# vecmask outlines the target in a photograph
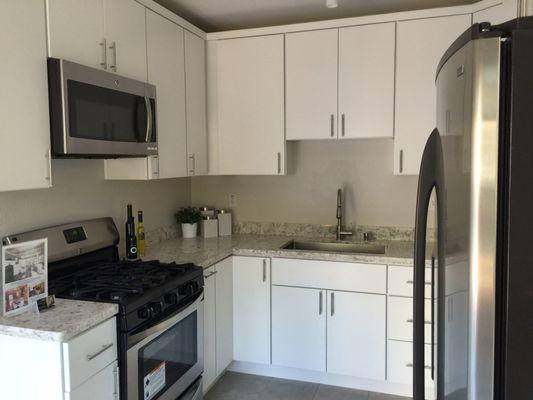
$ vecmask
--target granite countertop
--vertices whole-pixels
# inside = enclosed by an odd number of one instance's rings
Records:
[[[413,266],[414,243],[407,241],[398,241],[378,242],[386,245],[386,254],[347,254],[318,251],[312,251],[279,249],[290,240],[296,240],[300,238],[289,236],[240,234],[229,236],[204,239],[200,237],[189,239],[178,238],[166,240],[150,246],[144,259],[155,259],[166,262],[186,263],[190,262],[206,268],[232,255],[287,258],[295,258],[313,260],[322,260],[379,264],[387,264]],[[315,239],[319,241],[326,241],[323,239]],[[314,239],[304,238],[308,241]]]
[[[21,314],[15,316],[7,317],[0,316],[0,334],[21,337],[36,339],[47,341],[64,342],[112,317],[118,313],[118,305],[116,304],[62,299],[56,298],[56,305],[52,308],[41,312],[40,314],[36,314],[31,311]]]

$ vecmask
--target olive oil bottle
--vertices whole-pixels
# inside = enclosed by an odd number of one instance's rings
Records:
[[[145,255],[145,231],[143,221],[143,213],[142,211],[138,211],[138,215],[137,236],[137,240],[138,256],[140,257],[144,257]]]

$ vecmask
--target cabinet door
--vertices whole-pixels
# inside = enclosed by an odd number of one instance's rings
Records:
[[[413,298],[389,296],[388,301],[387,324],[388,328],[387,337],[390,339],[405,341],[413,341]],[[424,321],[425,325],[425,343],[431,343],[431,329],[432,315],[431,300],[425,300],[425,312],[426,316]]]
[[[204,362],[203,385],[204,392],[207,391],[216,379],[216,298],[216,280],[215,276],[216,272],[214,267],[204,270]]]
[[[187,144],[186,125],[184,47],[184,30],[169,20],[150,10],[146,10],[146,18],[147,28],[148,74],[148,82],[156,86],[157,94],[157,127],[159,158],[159,178],[165,178],[182,177],[187,176],[186,148]]]
[[[233,281],[234,295],[233,299],[234,321],[234,360],[270,364],[270,259],[250,257],[233,257]]]
[[[285,120],[284,107],[284,48],[283,35],[272,35],[267,36],[222,40],[217,43],[218,139],[218,151],[219,173],[233,175],[275,175],[284,173],[284,124]]]
[[[299,368],[320,371],[326,371],[326,290],[300,288],[280,286],[272,286],[272,364],[281,366]]]
[[[286,34],[286,95],[287,101],[286,116],[287,140],[314,139],[325,139],[337,137],[337,57],[338,29],[329,29],[313,31]]]
[[[393,137],[395,42],[395,23],[386,23],[345,28],[339,29],[339,138],[358,138]]]
[[[119,395],[118,370],[118,363],[115,361],[93,376],[79,386],[71,392],[65,393],[65,400],[92,400],[96,399],[101,400],[117,400]]]
[[[2,172],[0,176],[0,191],[51,187],[50,174],[50,140],[47,78],[45,8],[43,2],[38,0],[8,0],[0,2],[0,21],[4,34],[0,36],[0,46],[3,55],[0,70],[4,78],[2,82],[2,95],[0,99],[0,168]]]
[[[104,54],[106,50],[104,40],[104,9],[103,0],[47,0],[47,5],[49,52],[49,57],[62,58],[91,67],[98,68],[106,67]]]
[[[471,25],[471,14],[397,22],[396,102],[395,111],[394,173],[402,175],[417,175],[419,171],[421,158],[426,141],[436,124],[436,88],[435,83],[436,69],[443,54],[456,38]]]
[[[229,365],[233,360],[233,275],[232,256],[215,265],[215,270],[217,271],[216,280],[216,374],[218,377]]]
[[[104,29],[107,40],[108,65],[110,70],[124,76],[143,81],[147,80],[146,24],[145,7],[137,2],[130,0],[104,0],[104,4],[105,24]]]
[[[386,338],[386,304],[384,295],[344,292],[328,291],[327,350],[327,372],[379,380],[385,380]]]
[[[187,148],[188,158],[188,175],[207,175],[207,134],[206,63],[206,55],[205,40],[185,30],[185,60],[186,94]]]
[[[488,22],[492,24],[499,24],[518,17],[518,6],[516,0],[505,0],[500,4],[492,7],[473,13],[473,23]]]

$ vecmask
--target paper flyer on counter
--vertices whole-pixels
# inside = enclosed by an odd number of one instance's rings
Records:
[[[47,278],[48,274],[47,255],[47,238],[21,243],[2,246],[2,313],[6,316],[18,314],[28,310],[33,307],[38,300],[47,296],[48,292],[48,283]]]

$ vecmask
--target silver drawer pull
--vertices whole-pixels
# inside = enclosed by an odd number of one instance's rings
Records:
[[[87,361],[90,361],[94,359],[106,351],[114,346],[114,343],[110,343],[110,344],[105,345],[97,352],[91,355],[87,355],[86,357]]]
[[[218,271],[215,271],[208,274],[209,275],[204,275],[205,280],[206,279],[216,274],[217,274]]]
[[[413,364],[412,363],[408,363],[407,362],[406,367],[411,368],[413,367]],[[429,370],[431,370],[431,366],[426,365],[425,364],[424,369]]]
[[[409,280],[405,282],[408,284],[414,284],[414,281],[413,280]],[[425,285],[431,285],[431,282],[429,281],[424,282]]]
[[[425,320],[424,323],[424,324],[429,325],[433,324],[431,323],[433,322]],[[412,319],[407,319],[406,322],[408,323],[412,323],[415,321]]]

